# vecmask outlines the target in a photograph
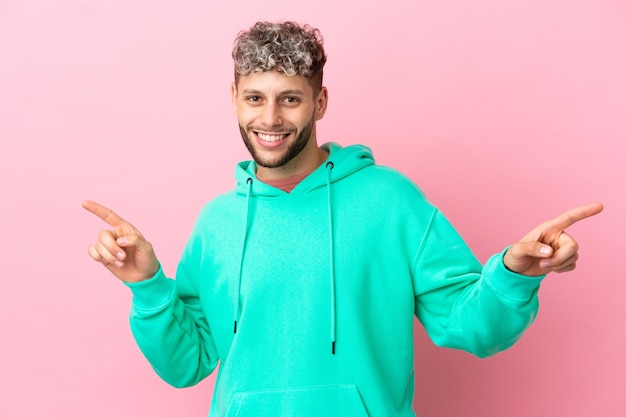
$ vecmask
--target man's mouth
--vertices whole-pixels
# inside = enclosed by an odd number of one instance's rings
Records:
[[[289,135],[288,133],[276,134],[272,134],[257,132],[255,132],[256,134],[262,141],[271,143],[280,141],[287,137]]]

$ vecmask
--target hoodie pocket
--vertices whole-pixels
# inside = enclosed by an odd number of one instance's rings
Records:
[[[235,393],[232,398],[227,413],[227,417],[310,417],[369,417],[355,385],[332,385],[330,386],[321,386],[297,388],[252,391]]]

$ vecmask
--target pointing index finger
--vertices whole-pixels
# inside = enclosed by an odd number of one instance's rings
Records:
[[[120,226],[127,223],[126,221],[110,209],[90,200],[86,200],[82,202],[83,208],[97,216],[111,226],[116,227]]]
[[[564,230],[579,221],[595,215],[601,212],[604,207],[600,202],[591,204],[571,209],[548,221],[550,226]]]

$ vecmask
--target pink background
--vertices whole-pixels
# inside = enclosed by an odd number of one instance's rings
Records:
[[[320,140],[371,145],[379,163],[393,166],[410,175],[451,219],[482,261],[542,221],[579,204],[604,201],[605,213],[571,228],[581,245],[581,262],[576,272],[548,277],[540,293],[542,305],[537,321],[517,345],[494,358],[480,360],[461,352],[436,348],[416,324],[416,411],[420,417],[626,416],[626,281],[623,268],[626,201],[626,4],[621,0],[362,1],[357,8],[338,1],[297,2],[281,0],[220,2],[143,0],[127,1],[4,0],[0,2],[0,252],[2,272],[0,383],[0,416],[206,416],[215,376],[190,389],[177,390],[158,380],[134,344],[127,323],[130,292],[88,257],[86,249],[103,225],[79,207],[86,197],[110,206],[141,228],[154,244],[167,273],[172,274],[198,211],[207,200],[233,186],[233,164],[246,157],[230,106],[231,46],[235,34],[258,19],[295,19],[321,28],[329,56],[325,82],[330,92],[330,110],[318,126]]]

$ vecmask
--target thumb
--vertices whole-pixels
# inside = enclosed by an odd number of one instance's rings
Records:
[[[153,276],[157,271],[159,267],[159,264],[153,249],[152,244],[140,235],[134,233],[132,234],[123,236],[117,239],[116,242],[119,246],[125,250],[126,254],[125,264],[132,265],[140,278],[139,280],[147,279]]]
[[[152,245],[140,235],[136,233],[126,235],[122,236],[117,239],[116,242],[120,247],[125,248],[133,248],[138,252],[146,254],[152,252]]]
[[[544,244],[536,241],[528,241],[526,242],[519,242],[511,246],[508,252],[509,252],[512,258],[516,260],[523,260],[528,257],[539,258],[546,258],[550,257],[553,253],[553,248],[549,245]]]

